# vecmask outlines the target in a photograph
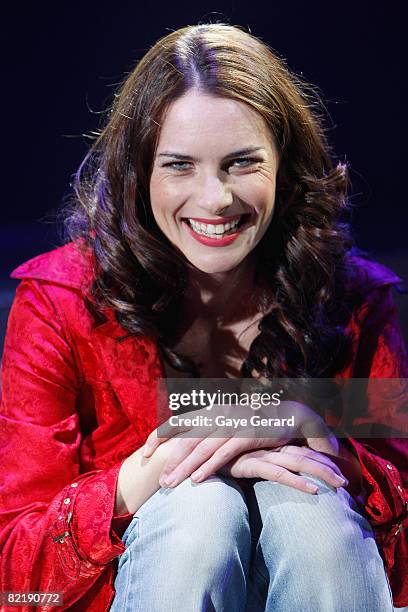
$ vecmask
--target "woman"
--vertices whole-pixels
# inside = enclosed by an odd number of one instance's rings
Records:
[[[2,518],[2,590],[62,592],[64,609],[81,610],[325,610],[393,610],[386,572],[393,588],[395,605],[408,605],[408,591],[401,578],[406,540],[402,529],[406,514],[406,445],[403,439],[356,440],[351,435],[336,439],[321,416],[315,415],[325,435],[312,437],[289,434],[280,438],[159,436],[156,379],[181,377],[222,378],[401,378],[407,371],[407,360],[390,290],[401,281],[391,271],[359,256],[347,229],[346,166],[333,164],[314,91],[296,78],[264,43],[240,29],[222,23],[182,28],[157,41],[122,85],[107,121],[76,176],[76,199],[66,218],[71,241],[20,266],[11,276],[22,279],[10,314],[3,358],[3,400],[5,487]],[[306,422],[313,409],[298,403],[300,422]],[[376,421],[370,400],[367,421]],[[190,476],[200,468],[204,475],[194,481]]]

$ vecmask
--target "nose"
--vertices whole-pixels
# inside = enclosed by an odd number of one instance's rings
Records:
[[[222,213],[232,205],[233,201],[233,196],[229,187],[224,184],[218,176],[207,176],[200,187],[199,196],[198,195],[197,205],[209,214],[217,215]]]

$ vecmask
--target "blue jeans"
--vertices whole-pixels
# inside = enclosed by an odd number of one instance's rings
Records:
[[[302,474],[319,486],[318,495],[311,495],[281,484],[261,479],[237,479],[215,475],[196,485],[188,478],[173,489],[160,489],[139,508],[122,538],[127,548],[119,558],[115,587],[116,594],[109,612],[296,612],[393,612],[392,599],[383,563],[374,539],[372,529],[356,503],[345,489],[335,489],[314,476]]]

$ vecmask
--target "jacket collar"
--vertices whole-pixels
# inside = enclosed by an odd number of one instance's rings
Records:
[[[83,239],[79,239],[47,252],[41,254],[25,262],[16,268],[11,272],[10,277],[15,279],[30,278],[49,281],[76,289],[83,289],[91,283],[94,275],[94,257],[89,248]]]

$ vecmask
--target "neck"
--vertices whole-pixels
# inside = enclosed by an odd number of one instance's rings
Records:
[[[231,271],[213,274],[208,274],[197,269],[191,267],[189,271],[189,289],[184,301],[183,311],[192,319],[211,320],[215,326],[229,323],[251,314],[254,306],[252,298],[255,293],[254,279],[255,275],[255,259],[247,257],[238,267]]]

